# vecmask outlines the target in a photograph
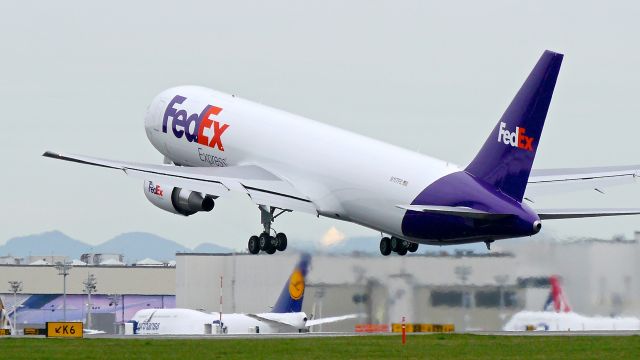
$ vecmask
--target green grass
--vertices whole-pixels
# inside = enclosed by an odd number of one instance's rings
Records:
[[[124,358],[149,359],[178,358],[182,359],[225,358],[263,359],[267,358],[296,360],[338,358],[365,359],[393,358],[438,359],[550,359],[640,359],[640,336],[574,336],[493,336],[450,334],[434,334],[430,335],[408,336],[407,344],[403,346],[399,336],[380,336],[325,338],[264,339],[148,339],[141,338],[129,339],[66,339],[8,338],[0,339],[0,358],[5,359],[69,359],[73,358],[92,359],[120,359]]]

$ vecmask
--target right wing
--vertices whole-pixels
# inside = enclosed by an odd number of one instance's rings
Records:
[[[230,191],[236,191],[247,194],[257,205],[266,205],[282,209],[300,211],[317,215],[317,209],[309,198],[294,188],[290,183],[270,172],[258,166],[253,165],[222,167],[184,167],[169,165],[157,165],[109,160],[78,155],[61,154],[47,151],[42,156],[56,159],[119,170],[132,177],[157,182],[169,186],[178,187],[215,196],[221,196]]]
[[[640,214],[640,209],[634,209],[536,209],[536,211],[541,220],[562,219],[584,218],[591,217],[617,216],[630,215],[636,215]]]
[[[528,182],[525,196],[529,199],[541,196],[565,192],[581,190],[594,190],[602,192],[601,189],[606,187],[619,185],[630,184],[636,181],[640,178],[640,165],[631,165],[627,166],[621,166],[557,169],[546,169],[532,170]]]

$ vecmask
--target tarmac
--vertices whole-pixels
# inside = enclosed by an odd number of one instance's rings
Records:
[[[85,338],[126,339],[209,339],[213,340],[238,339],[278,339],[282,338],[291,339],[317,338],[324,337],[349,337],[372,336],[400,336],[400,333],[357,333],[335,332],[325,332],[321,333],[286,333],[264,334],[224,334],[202,335],[121,335],[105,334],[85,335]],[[640,331],[636,330],[630,331],[531,331],[523,332],[489,331],[457,332],[449,334],[468,334],[482,336],[640,336]],[[437,333],[407,333],[408,336],[421,336],[439,334]]]
[[[261,334],[223,334],[201,335],[131,335],[109,334],[84,334],[84,338],[89,339],[129,339],[133,340],[156,339],[204,339],[215,340],[238,339],[299,339],[329,337],[352,337],[375,336],[399,336],[402,334],[393,332],[381,333],[318,332],[314,333],[283,333]],[[560,336],[640,336],[640,330],[619,330],[617,331],[527,331],[519,332],[497,331],[477,331],[446,333],[407,333],[407,336],[425,336],[439,334],[466,334],[482,336],[545,336],[549,337]],[[22,338],[44,338],[44,335],[28,336],[19,336]],[[12,336],[0,336],[0,340],[4,338],[12,338]]]

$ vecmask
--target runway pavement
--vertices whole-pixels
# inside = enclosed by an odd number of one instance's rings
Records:
[[[291,339],[297,339],[323,337],[347,337],[370,336],[400,336],[400,333],[356,333],[334,332],[328,332],[324,333],[288,333],[266,334],[239,334],[195,335],[115,335],[109,334],[85,335],[85,338],[134,339],[207,339],[213,340],[236,339],[278,339],[282,338]],[[635,336],[640,336],[640,331],[634,331],[535,331],[521,332],[487,331],[459,332],[452,334],[467,334],[483,336]],[[407,336],[425,336],[437,334],[435,333],[408,333]]]
[[[222,340],[229,339],[298,339],[328,337],[351,337],[374,336],[400,336],[400,333],[376,333],[320,332],[312,333],[286,333],[264,334],[224,334],[202,335],[130,335],[108,334],[85,334],[83,338],[90,339],[198,339]],[[588,336],[640,336],[640,331],[636,330],[627,331],[623,330],[617,331],[529,331],[517,332],[495,331],[479,331],[461,332],[449,333],[452,334],[468,334],[482,336]],[[407,333],[407,336],[427,336],[445,333]],[[44,338],[44,336],[19,336],[22,338]],[[13,336],[0,336],[0,340],[3,338],[10,338]]]

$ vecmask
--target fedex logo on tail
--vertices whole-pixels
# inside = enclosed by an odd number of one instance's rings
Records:
[[[534,138],[525,135],[526,131],[526,128],[520,127],[516,127],[515,132],[512,132],[505,128],[507,123],[501,122],[499,131],[498,132],[498,142],[502,142],[507,145],[508,145],[529,151],[533,151],[533,144]]]
[[[204,146],[218,149],[224,152],[224,147],[222,143],[221,137],[230,125],[214,120],[215,116],[219,115],[223,109],[219,107],[208,105],[199,113],[188,114],[186,110],[182,109],[177,109],[176,105],[182,104],[187,98],[177,94],[169,103],[164,113],[162,129],[164,133],[168,133],[169,123],[169,119],[171,119],[171,129],[175,137],[180,138],[184,137],[190,142],[196,142]]]

